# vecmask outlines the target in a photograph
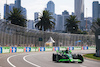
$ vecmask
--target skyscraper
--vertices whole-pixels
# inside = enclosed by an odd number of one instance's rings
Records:
[[[36,12],[34,14],[34,20],[37,24],[38,20],[39,14],[40,13]]]
[[[47,4],[47,8],[44,9],[48,11],[53,15],[51,15],[53,18],[56,18],[55,9],[55,5],[53,1],[49,1]],[[50,20],[54,22],[56,21],[53,19]],[[54,30],[55,29],[51,30],[54,31]]]
[[[39,16],[39,12],[35,12],[34,15],[34,29],[36,24],[39,20],[38,18]]]
[[[27,20],[27,12],[26,8],[22,7],[21,6],[22,14]]]
[[[15,8],[21,8],[21,0],[15,0]]]
[[[28,20],[27,23],[27,29],[34,29],[34,21],[32,20]]]
[[[46,10],[47,10],[52,13],[53,17],[55,14],[55,3],[54,5],[53,1],[49,1],[47,4],[47,6]]]
[[[65,9],[63,13],[62,11],[62,15],[69,15],[69,12],[66,10]]]
[[[9,5],[8,4],[4,4],[4,19],[7,19],[8,17],[9,9]]]
[[[76,15],[78,20],[84,20],[84,0],[75,0],[75,15]]]
[[[22,10],[22,14],[27,20],[27,12],[26,8],[22,7],[21,4],[21,0],[15,0],[15,8],[21,9]]]
[[[9,11],[11,11],[12,13],[14,6],[15,8],[15,4],[10,4],[9,7]]]
[[[93,21],[94,21],[98,18],[100,18],[100,5],[98,1],[94,1],[92,5],[93,5]]]
[[[55,27],[57,32],[62,32],[63,30],[63,25],[62,21],[63,23],[63,19],[62,15],[56,15],[56,26]]]

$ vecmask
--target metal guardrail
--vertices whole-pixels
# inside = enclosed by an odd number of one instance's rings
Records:
[[[16,46],[27,47],[25,46],[34,47],[32,46],[40,47],[44,47],[45,45],[45,41],[46,43],[51,36],[54,40],[56,42],[52,45],[55,46],[76,46],[76,45],[80,46],[89,45],[89,46],[91,45],[95,45],[95,37],[94,35],[90,35],[74,34],[63,33],[49,32],[45,32],[37,30],[30,30],[25,27],[22,27],[8,23],[4,22],[0,22],[0,46]],[[39,41],[39,38],[42,38],[42,41]],[[80,41],[82,42],[77,42]]]

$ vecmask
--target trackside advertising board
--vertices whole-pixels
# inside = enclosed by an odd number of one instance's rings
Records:
[[[54,46],[53,51],[57,51],[58,50],[59,52],[60,48],[59,47],[55,47]]]
[[[66,50],[68,48],[66,47],[60,47],[59,46],[60,50]]]
[[[31,52],[39,51],[39,47],[31,47]]]
[[[97,48],[94,46],[89,46],[88,48],[89,50],[93,50]]]
[[[17,51],[17,47],[11,47],[12,51],[12,53],[16,53]]]
[[[2,53],[10,53],[10,47],[2,47]]]
[[[24,52],[24,47],[17,47],[17,52]]]
[[[80,46],[76,46],[75,45],[74,50],[81,50],[83,48]]]
[[[83,46],[82,49],[84,50],[88,50],[88,46]]]
[[[0,53],[2,53],[2,47],[0,47]]]
[[[40,46],[39,51],[45,51],[45,47],[41,47]]]
[[[25,47],[25,51],[28,52],[32,51],[31,50],[31,47]]]
[[[69,50],[74,50],[74,47],[69,47]]]
[[[45,51],[53,51],[53,47],[45,47]]]

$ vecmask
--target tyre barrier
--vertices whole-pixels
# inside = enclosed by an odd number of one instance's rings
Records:
[[[0,47],[0,54],[5,53],[14,53],[25,52],[29,52],[42,51],[55,51],[59,50],[57,51],[62,50],[67,50],[65,49],[72,50],[95,50],[97,48],[94,46],[88,46],[90,47],[86,46],[82,46],[84,47],[78,46],[72,46],[68,47]],[[98,51],[97,54],[98,56],[100,53],[100,51]]]

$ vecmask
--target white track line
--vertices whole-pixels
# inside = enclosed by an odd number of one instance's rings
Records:
[[[7,62],[13,67],[17,67],[15,65],[10,62],[10,58],[20,55],[25,55],[23,54],[19,54],[17,55],[13,55],[7,58]]]
[[[7,58],[7,62],[13,67],[17,67],[16,66],[12,64],[9,60],[11,58],[16,56],[18,55],[15,55],[11,56]]]
[[[32,65],[38,67],[42,67],[38,65],[26,60],[26,56],[27,57],[32,55],[27,55],[23,57],[23,60]]]

